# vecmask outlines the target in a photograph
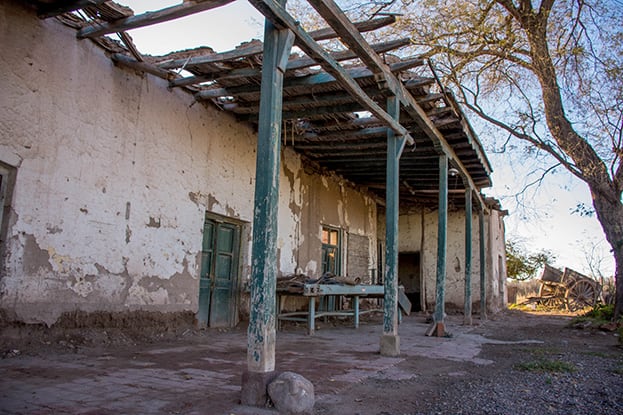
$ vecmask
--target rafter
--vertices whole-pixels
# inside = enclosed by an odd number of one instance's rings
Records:
[[[284,82],[284,93],[288,93],[291,88],[306,86],[317,86],[324,84],[339,82],[339,78],[331,74],[321,72],[319,73],[297,77],[289,77]],[[248,94],[255,94],[259,93],[259,85],[244,85],[228,88],[218,88],[205,90],[196,94],[196,99],[207,99],[231,96],[238,96]],[[370,70],[365,68],[356,68],[345,70],[343,76],[348,76],[352,81],[356,83],[354,80],[373,76]],[[390,70],[398,72],[406,70],[419,64],[420,59],[413,59],[394,64],[390,66]],[[357,85],[358,91],[364,95],[366,93]],[[226,76],[222,79],[228,79]],[[348,93],[353,96],[351,92]]]
[[[333,76],[342,87],[354,96],[357,101],[365,108],[381,120],[399,136],[404,137],[409,143],[413,143],[413,139],[405,128],[374,101],[368,97],[354,79],[349,76],[345,69],[340,66],[325,50],[312,39],[306,31],[302,29],[299,23],[292,18],[280,4],[272,0],[250,0],[250,3],[256,7],[269,20],[278,28],[286,28],[290,30],[295,34],[296,38],[295,44],[299,47],[309,56],[317,60],[319,64],[328,73]]]
[[[174,80],[170,84],[171,87],[180,87],[218,79],[226,76],[229,80],[233,77],[244,77],[259,76],[259,69],[244,68],[244,72],[238,69],[232,70],[220,70],[205,74],[206,75],[191,76]],[[408,45],[410,40],[406,38],[375,44],[371,46],[379,53],[387,52]],[[312,66],[317,65],[317,62],[307,57],[290,60],[287,64],[286,69],[288,71],[303,69]],[[356,57],[351,51],[331,52],[331,56],[338,61],[352,59]],[[420,59],[417,66],[424,65],[424,60]],[[194,66],[198,66],[196,63]]]
[[[422,108],[417,104],[412,96],[387,68],[380,58],[369,46],[360,34],[353,29],[352,24],[336,4],[331,0],[309,0],[309,2],[336,32],[340,35],[340,39],[351,49],[356,51],[364,63],[375,73],[383,77],[392,91],[415,120],[419,123],[421,128],[435,141],[440,151],[452,159],[452,163],[460,170],[462,176],[467,178],[469,185],[475,187],[468,172],[437,128],[430,120]],[[485,204],[481,196],[476,194],[483,209]],[[273,0],[263,0],[264,4],[271,4]]]

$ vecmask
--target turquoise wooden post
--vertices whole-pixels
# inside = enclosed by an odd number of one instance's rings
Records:
[[[267,393],[266,387],[273,375],[275,366],[276,318],[276,286],[277,264],[276,245],[277,237],[281,128],[282,114],[282,90],[285,68],[294,39],[293,33],[288,30],[278,30],[267,20],[265,24],[264,45],[256,166],[256,177],[254,203],[253,234],[250,294],[250,310],[248,331],[247,370],[243,375],[242,388],[242,404],[260,406],[265,405]]]
[[[447,220],[448,198],[448,157],[444,154],[439,156],[439,189],[438,234],[437,265],[436,288],[436,299],[434,315],[434,334],[437,336],[445,336],[445,330],[444,315],[446,266],[447,236]]]
[[[397,276],[398,264],[398,226],[399,204],[399,160],[406,141],[405,139],[396,137],[392,130],[388,128],[387,137],[387,160],[386,183],[386,260],[384,284],[384,322],[383,335],[381,339],[380,353],[385,356],[398,356],[400,352],[398,329],[398,311],[397,307],[398,289]],[[388,113],[397,120],[399,116],[400,104],[396,97],[390,97],[387,101]]]
[[[468,186],[466,186],[465,195],[465,281],[464,316],[464,325],[472,325],[472,302],[471,283],[472,261],[472,189]]]
[[[485,226],[484,206],[481,206],[479,213],[479,235],[480,249],[479,247],[480,255],[480,316],[481,320],[486,320],[487,316],[486,303],[487,305],[486,296],[486,249]]]

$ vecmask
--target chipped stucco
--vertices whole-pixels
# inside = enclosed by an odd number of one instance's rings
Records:
[[[4,274],[0,280],[0,306],[23,321],[53,323],[66,311],[117,311],[140,309],[167,311],[197,311],[200,266],[204,213],[209,212],[244,223],[240,266],[241,280],[249,278],[255,163],[255,131],[212,107],[194,103],[191,96],[179,90],[169,90],[163,80],[115,67],[107,56],[90,41],[76,41],[75,32],[52,19],[40,20],[30,11],[11,2],[0,6],[0,43],[5,45],[0,61],[2,95],[0,101],[0,161],[18,167],[3,261]],[[316,277],[320,271],[320,230],[323,223],[369,237],[371,268],[376,262],[376,204],[367,194],[336,178],[307,170],[299,157],[287,148],[282,152],[279,205],[279,272],[285,274],[301,271]]]
[[[438,211],[402,213],[399,218],[399,252],[420,252],[421,268],[426,302],[430,307],[435,301],[435,290],[437,266],[437,230]],[[491,213],[485,216],[485,237],[487,241],[486,260],[487,302],[489,309],[496,311],[506,305],[505,284],[505,262],[497,259],[504,256],[504,228],[503,217],[498,210],[491,210]],[[462,310],[464,302],[465,260],[465,215],[463,210],[448,212],[446,283],[445,297],[447,306]],[[472,301],[477,304],[480,300],[480,240],[477,213],[473,216],[471,272]]]

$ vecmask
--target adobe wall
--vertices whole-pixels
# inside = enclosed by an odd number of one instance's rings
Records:
[[[241,285],[249,278],[255,166],[256,132],[224,112],[194,102],[192,96],[178,89],[168,90],[166,81],[116,67],[105,53],[89,40],[77,41],[74,30],[61,25],[55,19],[39,20],[33,13],[12,2],[0,3],[0,74],[0,162],[16,174],[2,242],[2,275],[0,281],[0,307],[19,321],[53,324],[64,312],[145,310],[171,312],[196,312],[198,301],[199,260],[205,212],[211,212],[243,222]],[[370,240],[369,269],[376,267],[376,205],[371,198],[334,178],[307,171],[294,151],[284,150],[281,159],[279,219],[278,266],[281,273],[301,272],[319,276],[321,224],[332,225]]]
[[[425,301],[429,311],[434,306],[437,268],[438,211],[423,212],[419,211],[401,212],[399,219],[399,253],[420,253],[421,274]],[[462,311],[464,304],[465,278],[465,212],[462,210],[448,211],[445,298],[446,308]],[[498,210],[491,210],[491,214],[485,216],[486,261],[487,299],[488,310],[495,312],[506,306],[505,299],[506,279],[503,217]],[[480,244],[478,215],[474,214],[472,221],[471,287],[473,311],[477,312],[480,301]]]

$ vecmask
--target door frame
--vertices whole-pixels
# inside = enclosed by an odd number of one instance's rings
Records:
[[[218,223],[224,223],[238,227],[238,237],[236,249],[237,253],[235,268],[236,273],[231,284],[231,300],[228,312],[229,318],[229,327],[235,327],[239,321],[239,309],[241,300],[242,280],[244,260],[247,254],[246,246],[242,241],[248,239],[249,227],[248,222],[211,212],[206,211],[204,216],[203,227],[208,220]],[[200,258],[199,265],[199,287],[201,283],[202,262]],[[209,316],[208,321],[202,322],[197,321],[198,324],[208,326],[209,328]],[[203,245],[203,239],[205,236],[202,229],[202,247]],[[211,298],[208,307],[210,309],[212,300]],[[198,302],[197,314],[199,314],[199,304]],[[198,289],[197,298],[199,298],[200,293]],[[212,288],[209,295],[212,296]],[[201,257],[201,250],[198,256]]]

